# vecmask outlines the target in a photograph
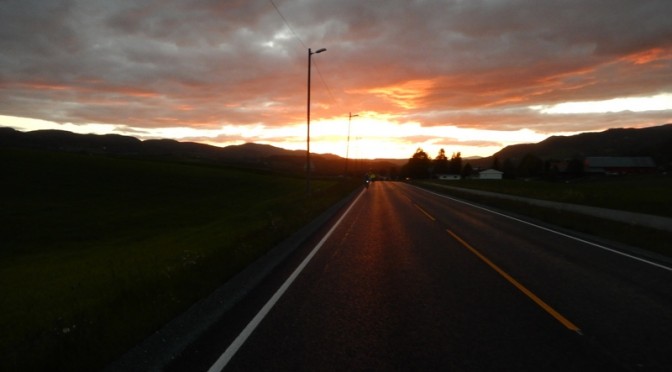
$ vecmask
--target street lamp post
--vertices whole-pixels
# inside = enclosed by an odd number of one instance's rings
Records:
[[[311,90],[311,58],[313,54],[317,54],[326,51],[326,48],[317,49],[314,53],[309,47],[308,52],[308,67],[307,90],[307,142],[306,165],[306,192],[309,197],[311,192],[310,185],[310,112],[311,108],[310,104]]]
[[[348,170],[349,152],[350,132],[351,125],[351,121],[352,117],[358,117],[359,115],[357,114],[353,115],[350,111],[349,115],[348,130],[347,142],[346,153],[345,172],[346,177],[348,174]]]

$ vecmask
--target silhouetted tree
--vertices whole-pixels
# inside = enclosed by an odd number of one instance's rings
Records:
[[[462,166],[462,160],[460,151],[452,154],[449,165],[449,170],[451,174],[461,174]]]
[[[473,171],[473,168],[471,164],[470,163],[466,163],[462,170],[461,176],[463,177],[461,178],[466,178],[472,175]]]
[[[584,162],[580,159],[575,157],[568,161],[566,172],[573,175],[578,176],[582,175],[584,171]]]
[[[525,177],[535,177],[539,176],[543,173],[544,165],[543,160],[536,156],[532,154],[528,153],[522,159],[518,167],[518,176]]]
[[[422,148],[418,148],[403,169],[403,172],[406,177],[417,178],[427,178],[429,175],[429,169],[431,165],[431,159]]]
[[[559,168],[560,161],[556,159],[548,159],[544,161],[544,177],[553,180],[558,178],[560,173],[560,166]]]
[[[449,172],[450,171],[449,166],[449,161],[445,154],[445,150],[442,148],[439,152],[438,156],[433,160],[434,168],[433,172],[435,173],[433,174],[445,174]]]

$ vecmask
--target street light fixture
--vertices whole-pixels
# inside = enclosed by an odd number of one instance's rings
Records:
[[[346,153],[345,171],[345,175],[348,176],[348,170],[349,152],[350,132],[351,125],[351,121],[352,117],[358,117],[359,115],[357,114],[353,115],[350,111],[349,115],[348,130],[347,142]]]
[[[317,54],[326,51],[326,48],[317,49],[314,53],[309,47],[308,52],[308,67],[307,90],[307,136],[306,171],[306,192],[309,197],[311,192],[310,187],[310,113],[311,105],[310,107],[311,89],[311,58],[313,54]]]

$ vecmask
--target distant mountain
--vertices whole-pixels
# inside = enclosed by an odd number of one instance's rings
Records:
[[[23,132],[17,131],[11,128],[0,128],[0,145],[5,146],[31,147],[36,148],[52,149],[56,150],[85,149],[115,152],[134,152],[139,150],[141,146],[141,141],[133,137],[110,134],[106,135],[80,134],[75,134],[70,132],[58,130],[40,130],[28,132]]]
[[[668,167],[672,166],[672,124],[639,129],[626,128],[620,129],[611,129],[601,132],[591,132],[570,136],[552,136],[543,141],[533,144],[522,144],[508,146],[490,157],[471,161],[472,163],[482,167],[490,167],[495,156],[501,164],[509,158],[515,165],[524,157],[529,154],[533,155],[544,160],[558,160],[581,159],[591,156],[623,156],[627,157],[646,156],[653,158],[658,166]]]
[[[66,131],[56,130],[41,130],[26,132],[22,132],[9,128],[0,128],[0,146],[41,148],[42,149],[120,155],[153,155],[201,158],[216,160],[230,160],[237,161],[246,160],[253,161],[274,156],[297,156],[306,153],[301,151],[291,151],[271,146],[250,143],[234,146],[222,147],[190,142],[182,142],[168,139],[146,140],[142,141],[134,137],[112,134],[103,135],[87,134],[78,134]]]
[[[249,143],[225,147],[163,139],[142,141],[134,137],[112,134],[103,135],[79,134],[57,130],[42,130],[22,132],[9,128],[0,127],[0,147],[26,147],[50,150],[117,155],[133,155],[198,160],[293,172],[305,172],[305,150],[287,150],[269,145]],[[558,160],[583,159],[589,156],[650,156],[661,167],[672,169],[672,124],[640,129],[611,129],[601,132],[592,132],[569,136],[553,136],[538,143],[507,146],[492,156],[478,159],[464,158],[465,162],[475,167],[488,168],[492,166],[495,156],[502,165],[507,159],[517,165],[528,153],[544,160]],[[390,159],[360,160],[350,159],[349,173],[360,173],[372,168],[381,173],[391,173],[406,163],[408,159]],[[332,154],[312,154],[310,159],[317,174],[341,174],[345,169],[345,159]]]
[[[269,145],[249,143],[224,147],[220,147],[190,142],[182,142],[166,139],[140,141],[135,137],[112,134],[105,135],[81,134],[58,130],[42,130],[23,132],[0,126],[0,147],[22,147],[58,151],[127,156],[145,156],[193,161],[203,161],[297,173],[305,171],[306,154],[304,150],[287,150]],[[316,174],[329,175],[342,174],[345,170],[345,159],[331,154],[311,154],[312,168]],[[382,160],[371,161],[365,160],[351,161],[349,173],[362,173],[367,169],[374,168],[386,173],[397,164]]]
[[[241,145],[233,145],[222,148],[221,153],[226,157],[243,159],[248,158],[266,158],[274,156],[287,156],[291,155],[298,156],[305,156],[305,150],[296,150],[292,151],[272,146],[272,145],[250,143],[246,143]]]

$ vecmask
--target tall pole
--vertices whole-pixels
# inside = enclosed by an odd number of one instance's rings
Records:
[[[311,59],[312,55],[326,51],[326,49],[322,48],[314,52],[309,48],[308,51],[308,65],[307,88],[307,137],[306,144],[307,142],[306,163],[306,193],[309,197],[311,192],[310,183],[310,113],[311,107],[310,103],[311,91]]]
[[[346,153],[345,172],[346,177],[348,174],[348,170],[349,152],[350,132],[351,125],[351,121],[352,117],[356,117],[359,116],[358,114],[352,115],[351,111],[349,114],[348,131],[347,142]]]
[[[310,103],[311,95],[311,57],[313,53],[309,47],[308,52],[308,66],[307,89],[307,137],[306,144],[307,142],[306,163],[306,195],[310,196],[311,192],[310,187],[310,121],[311,101]]]

